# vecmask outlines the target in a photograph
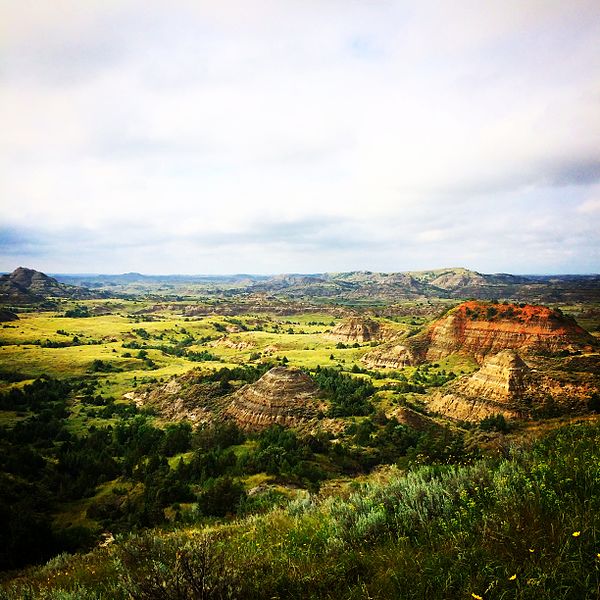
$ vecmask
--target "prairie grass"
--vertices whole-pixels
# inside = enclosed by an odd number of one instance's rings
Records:
[[[4,582],[1,598],[176,598],[397,598],[572,599],[597,598],[600,594],[600,424],[587,422],[563,426],[529,447],[513,447],[508,458],[484,459],[462,466],[437,465],[393,472],[386,482],[367,482],[347,497],[299,498],[283,508],[201,529],[185,528],[168,532],[155,530],[120,538],[108,548],[99,548],[86,555],[61,555],[42,567],[29,569]]]

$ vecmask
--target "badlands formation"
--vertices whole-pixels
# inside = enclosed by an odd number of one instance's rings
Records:
[[[230,403],[224,412],[224,417],[232,419],[242,428],[248,430],[260,430],[276,424],[288,427],[297,427],[312,420],[316,419],[320,412],[325,410],[326,406],[320,399],[319,389],[311,378],[306,374],[298,369],[282,367],[274,367],[266,373],[255,383],[246,385],[233,394]]]

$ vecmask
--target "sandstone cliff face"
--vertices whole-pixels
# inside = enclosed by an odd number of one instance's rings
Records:
[[[470,376],[467,381],[464,392],[473,397],[481,397],[496,402],[508,404],[523,396],[530,381],[530,368],[514,350],[505,350],[487,359],[481,369]]]
[[[553,359],[529,356],[528,360],[534,368],[530,367],[514,350],[505,350],[486,358],[480,370],[470,375],[451,382],[432,395],[429,402],[429,409],[454,419],[474,422],[495,414],[501,414],[508,418],[527,418],[533,415],[550,416],[561,414],[577,414],[587,411],[590,399],[600,388],[600,378],[596,372],[572,372],[552,369]],[[600,357],[596,354],[588,356],[598,362]]]
[[[240,427],[249,430],[259,430],[275,424],[292,427],[297,427],[317,418],[319,412],[326,409],[325,404],[320,400],[318,388],[312,379],[300,370],[282,367],[276,367],[266,373],[255,383],[246,385],[232,395],[230,403],[224,411],[222,416],[235,420]]]
[[[369,368],[388,368],[397,369],[416,364],[417,359],[413,351],[409,346],[401,344],[381,346],[367,353],[361,360]]]
[[[434,394],[429,404],[429,409],[455,419],[467,421],[477,421],[495,414],[502,414],[509,419],[525,415],[523,401],[531,382],[531,370],[514,350],[505,350],[487,359],[479,371],[468,377],[460,379]]]
[[[194,423],[200,423],[209,422],[220,415],[229,401],[229,397],[224,394],[218,383],[212,382],[204,382],[199,374],[195,371],[191,371],[186,374],[171,380],[164,384],[149,389],[132,391],[124,395],[126,399],[134,401],[138,407],[150,407],[158,411],[163,418],[170,420],[188,420]]]
[[[518,349],[524,352],[557,352],[563,350],[590,349],[597,343],[590,334],[577,325],[575,321],[547,307],[526,305],[485,304],[473,301],[463,303],[441,319],[431,325],[426,333],[427,343],[426,360],[435,361],[456,352],[472,354],[481,364],[486,356],[507,349]]]
[[[380,341],[390,337],[391,333],[388,329],[380,325],[377,321],[368,318],[352,317],[345,320],[334,328],[329,335],[330,338],[346,343],[363,343],[373,341]]]

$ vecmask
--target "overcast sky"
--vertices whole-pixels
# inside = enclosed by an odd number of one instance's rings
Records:
[[[233,273],[315,272],[363,269],[387,272],[462,265],[484,272],[577,273],[600,272],[600,2],[596,0],[397,1],[393,0],[162,0],[51,0],[0,0],[0,271],[23,265],[50,272]]]

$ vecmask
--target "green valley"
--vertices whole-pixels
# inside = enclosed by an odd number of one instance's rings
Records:
[[[580,298],[574,284],[564,300],[548,307],[526,301],[533,283],[513,281],[507,297],[464,301],[440,290],[437,297],[417,286],[500,286],[504,281],[482,281],[462,270],[423,273],[406,289],[406,277],[388,277],[340,274],[324,282],[354,281],[346,293],[315,292],[312,281],[280,278],[271,290],[263,278],[244,288],[204,282],[163,282],[117,282],[110,293],[34,276],[45,287],[7,299],[0,331],[0,448],[1,598],[419,598],[425,597],[542,598],[593,598],[600,584],[598,437],[600,401],[599,305],[590,299],[589,280]]]

